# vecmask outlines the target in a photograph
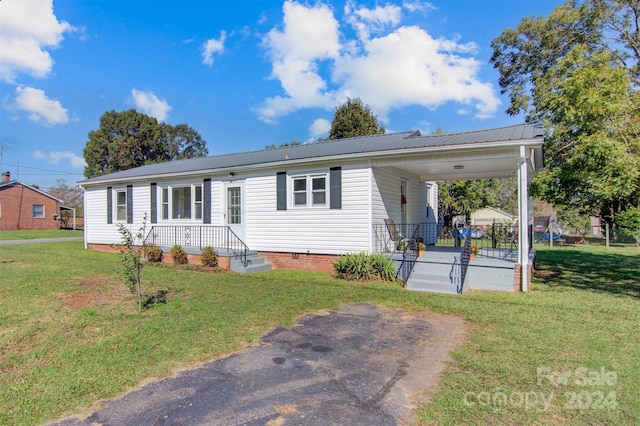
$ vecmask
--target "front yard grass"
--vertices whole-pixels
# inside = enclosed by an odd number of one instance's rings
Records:
[[[414,311],[425,310],[461,315],[470,323],[465,344],[452,354],[453,361],[443,375],[431,402],[416,410],[416,421],[422,424],[550,424],[640,424],[640,338],[637,331],[640,324],[640,248],[540,247],[532,291],[526,294],[470,292],[458,297],[406,291],[395,284],[343,282],[322,274],[285,271],[271,271],[254,274],[217,274],[150,266],[143,269],[143,291],[169,290],[169,302],[138,314],[136,304],[114,272],[118,266],[118,255],[84,250],[81,243],[0,246],[0,424],[15,425],[39,424],[75,413],[88,412],[89,407],[101,398],[113,398],[147,380],[169,376],[176,371],[237,350],[258,341],[261,335],[278,325],[290,325],[301,315],[323,309],[336,309],[345,303],[365,301]]]
[[[5,231],[0,231],[0,240],[21,240],[30,239],[53,238],[83,237],[83,230],[77,230],[57,229],[55,230],[27,230]]]

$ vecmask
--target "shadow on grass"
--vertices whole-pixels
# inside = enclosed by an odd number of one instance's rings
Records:
[[[637,255],[629,255],[612,252],[593,252],[574,249],[561,248],[552,250],[541,250],[537,252],[536,261],[536,271],[535,276],[543,283],[551,287],[564,286],[597,292],[601,292],[640,299],[640,248]]]

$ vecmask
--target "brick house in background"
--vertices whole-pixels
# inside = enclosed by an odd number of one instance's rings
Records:
[[[3,172],[0,184],[0,230],[16,230],[29,229],[40,230],[60,228],[60,219],[61,201],[45,192],[16,180],[10,180],[10,172]]]

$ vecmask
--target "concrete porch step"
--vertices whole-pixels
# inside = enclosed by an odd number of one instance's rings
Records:
[[[456,286],[450,283],[446,282],[436,281],[416,280],[410,279],[407,284],[407,290],[429,292],[436,293],[457,295]]]
[[[250,273],[268,270],[270,270],[272,266],[271,264],[266,262],[265,258],[259,256],[254,251],[248,255],[247,260],[247,266],[245,267],[239,259],[232,258],[230,263],[230,267],[233,272],[244,273]]]

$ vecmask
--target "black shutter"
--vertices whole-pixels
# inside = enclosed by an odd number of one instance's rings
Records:
[[[112,187],[107,187],[107,221],[108,225],[113,223],[112,214]]]
[[[277,172],[277,210],[287,210],[287,199],[286,178],[286,172]]]
[[[203,224],[211,224],[211,180],[209,177],[208,179],[204,179],[203,184],[203,192],[202,196],[203,210]]]
[[[342,194],[341,189],[341,167],[334,167],[330,169],[330,209],[341,209]]]
[[[126,201],[127,205],[126,204],[127,214],[127,223],[133,223],[133,210],[132,191],[133,185],[127,185],[126,197],[127,197]]]
[[[150,186],[150,197],[151,201],[150,212],[151,212],[150,217],[150,222],[153,223],[157,223],[157,183],[151,183]]]

